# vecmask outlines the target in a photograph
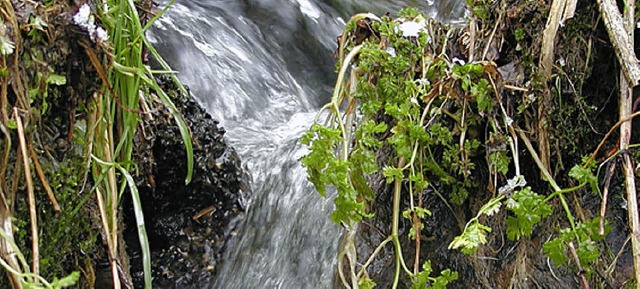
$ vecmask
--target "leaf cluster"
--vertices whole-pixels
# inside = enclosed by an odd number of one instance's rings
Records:
[[[514,216],[508,216],[506,220],[507,230],[506,228],[507,237],[511,240],[517,240],[524,236],[530,236],[533,231],[533,226],[552,213],[552,207],[545,202],[544,196],[539,195],[532,191],[530,187],[527,187],[514,193],[512,197],[508,198],[506,202],[506,207],[509,211],[513,212]]]
[[[416,274],[413,278],[413,282],[410,288],[412,289],[431,288],[436,288],[440,289],[445,288],[449,283],[458,280],[458,273],[450,270],[446,269],[441,272],[440,276],[434,277],[430,276],[433,271],[431,265],[431,261],[426,261],[423,265],[421,271]]]
[[[596,242],[602,241],[607,234],[611,231],[611,227],[606,223],[604,227],[604,234],[599,234],[600,222],[600,217],[597,217],[588,222],[577,224],[575,229],[567,228],[561,230],[559,236],[545,243],[543,246],[544,251],[554,263],[557,266],[563,265],[567,263],[571,254],[568,244],[573,243],[578,244],[575,247],[580,264],[584,269],[589,270],[592,264],[596,261],[600,254],[598,246]]]

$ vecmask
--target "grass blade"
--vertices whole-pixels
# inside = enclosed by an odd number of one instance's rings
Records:
[[[130,190],[131,194],[137,228],[139,240],[142,252],[143,269],[144,273],[145,289],[152,289],[151,276],[151,259],[150,248],[144,220],[144,215],[140,198],[135,182],[132,177],[127,171],[126,169],[116,164],[116,168],[121,172],[125,179]]]
[[[185,179],[185,184],[189,184],[191,181],[193,173],[193,165],[194,161],[193,154],[193,146],[191,138],[191,134],[188,126],[182,115],[178,110],[169,97],[162,89],[155,80],[142,73],[139,73],[140,78],[145,82],[154,90],[155,90],[161,101],[170,111],[179,128],[182,139],[183,140],[187,156],[187,175]],[[149,67],[146,67],[147,73],[151,74]]]

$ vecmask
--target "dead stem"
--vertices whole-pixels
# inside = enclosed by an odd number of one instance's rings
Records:
[[[3,232],[3,238],[0,239],[0,255],[1,259],[5,260],[8,266],[18,273],[22,273],[19,263],[16,257],[15,251],[11,244],[15,242],[13,232],[12,213],[7,202],[4,189],[0,186],[0,228]],[[15,274],[11,272],[7,271],[7,275],[13,289],[19,289],[23,288],[19,274]],[[5,132],[4,126],[0,126]]]
[[[32,273],[39,276],[39,237],[38,232],[36,208],[34,190],[27,149],[26,140],[24,133],[24,129],[21,116],[20,115],[17,108],[14,107],[13,112],[14,117],[15,117],[22,160],[24,167],[25,182],[27,187],[28,207],[29,205],[31,235],[32,241]],[[36,278],[32,278],[34,283],[38,284],[39,282]]]
[[[640,282],[640,219],[638,215],[638,205],[635,181],[635,174],[633,164],[629,155],[626,151],[628,150],[631,136],[632,122],[628,121],[621,123],[620,129],[619,150],[626,153],[622,153],[623,162],[622,166],[624,174],[627,197],[627,204],[628,220],[631,233],[631,238],[635,277],[636,283]],[[633,101],[633,86],[638,85],[638,79],[622,77],[626,74],[622,70],[620,80],[620,97],[619,116],[621,120],[625,118],[632,113]],[[633,28],[635,25],[635,2],[627,0],[625,0],[625,6],[624,15],[626,22],[626,37],[621,37],[627,39],[633,48]],[[634,56],[633,60],[637,67],[637,60]],[[631,59],[624,59],[627,63]],[[601,4],[606,1],[600,1]],[[627,82],[631,79],[631,83]]]
[[[35,151],[31,145],[29,145],[29,150],[32,162],[33,162],[36,172],[49,199],[52,204],[53,208],[56,213],[61,213],[61,208],[57,201],[53,192],[42,169],[40,162],[38,160],[37,155]]]
[[[502,22],[502,19],[505,13],[507,3],[504,0],[501,7],[498,18],[490,35],[485,46],[482,56],[481,61],[487,60],[487,56],[490,49],[498,28]],[[502,40],[496,40],[499,42]],[[496,59],[492,59],[490,60],[494,60]]]
[[[0,162],[0,187],[2,190],[6,190],[6,180],[5,176],[9,161],[11,149],[11,138],[9,133],[6,128],[9,122],[9,118],[7,113],[9,110],[7,94],[8,86],[8,78],[6,77],[2,79],[0,94],[0,115],[2,123],[2,131],[5,137],[5,141],[2,159]],[[6,67],[6,60],[4,56],[0,59],[2,59],[2,67]]]
[[[14,168],[14,172],[12,180],[12,185],[11,190],[7,199],[11,200],[10,209],[11,212],[15,212],[14,207],[15,209],[15,202],[19,184],[20,182],[20,176],[22,173],[22,155],[17,153]]]
[[[589,283],[588,282],[585,277],[584,272],[585,272],[580,263],[580,261],[575,247],[573,243],[574,242],[568,242],[567,245],[569,247],[571,255],[573,258],[578,268],[578,276],[584,289],[590,289]]]
[[[604,227],[605,221],[606,207],[607,205],[610,182],[616,167],[616,161],[609,163],[605,177],[605,181],[603,191],[603,195],[601,205],[600,213],[599,232],[598,230],[599,235],[604,236],[605,232],[605,225]]]
[[[0,190],[6,192],[7,188],[7,178],[5,177],[8,166],[11,149],[12,143],[11,139],[10,134],[6,126],[8,124],[8,120],[4,121],[4,116],[7,115],[2,103],[4,101],[0,99],[0,110],[2,110],[2,115],[3,119],[0,123],[0,130],[5,137],[4,142],[4,147],[2,159],[0,162]],[[6,97],[6,93],[2,93],[5,94],[1,97]],[[5,89],[3,81],[3,89]]]
[[[598,5],[601,12],[602,18],[614,48],[614,50],[623,73],[633,86],[640,84],[640,66],[634,52],[632,40],[634,38],[629,39],[629,32],[626,31],[624,21],[615,1],[613,0],[597,0]],[[627,7],[634,7],[628,5],[633,1],[625,1]],[[635,23],[633,23],[628,27],[635,28]],[[633,22],[633,16],[628,21]]]
[[[15,251],[11,245],[14,241],[12,220],[9,208],[6,203],[0,205],[0,230],[2,230],[6,236],[0,240],[0,255],[12,269],[21,274],[21,269],[15,254]],[[11,272],[7,271],[7,275],[13,289],[19,289],[23,288],[20,276]]]
[[[107,244],[109,258],[109,262],[112,276],[112,280],[114,284],[114,288],[120,288],[120,285],[117,265],[116,260],[116,254],[114,250],[114,246],[112,243],[113,241],[109,234],[110,233],[107,213],[104,200],[101,192],[99,188],[96,188],[96,196],[98,207],[100,212],[101,220],[104,232],[102,233],[105,235],[104,238]]]
[[[585,164],[584,163],[583,167],[586,167],[588,163],[589,163],[594,160],[597,154],[604,144],[605,142],[612,133],[619,127],[624,123],[638,116],[640,116],[640,111],[624,117],[621,117],[619,121],[613,126],[611,128],[605,135],[592,154]]]
[[[554,0],[551,5],[549,14],[543,34],[542,44],[539,63],[540,73],[542,77],[541,82],[545,84],[550,77],[554,59],[555,41],[560,24],[563,16],[572,14],[570,10],[567,15],[567,7],[572,5],[565,0]],[[550,98],[549,89],[545,89],[544,93],[539,97],[537,125],[537,131],[538,149],[541,161],[543,166],[546,170],[550,170],[550,152],[549,131],[547,128],[547,115]]]
[[[564,15],[565,6],[567,5],[567,0],[554,0],[551,5],[549,14],[543,34],[539,68],[543,77],[543,83],[550,77],[554,56],[555,40],[562,16]]]

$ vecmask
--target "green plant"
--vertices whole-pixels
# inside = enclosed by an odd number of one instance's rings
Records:
[[[27,262],[19,247],[15,243],[12,236],[8,235],[4,230],[0,230],[0,238],[10,246],[7,250],[12,251],[15,255],[21,266],[21,270],[17,269],[2,258],[0,258],[0,266],[5,270],[18,277],[20,284],[26,288],[41,289],[55,289],[66,288],[75,285],[80,276],[79,272],[75,271],[61,279],[54,277],[51,283],[39,275],[31,272]]]
[[[507,239],[515,241],[530,237],[540,222],[555,212],[551,200],[558,200],[570,228],[562,230],[560,236],[544,245],[546,254],[558,256],[573,248],[579,261],[587,269],[598,253],[596,243],[603,236],[593,237],[593,225],[597,219],[576,222],[565,195],[589,185],[594,192],[599,192],[597,179],[592,173],[595,164],[587,160],[582,166],[575,166],[568,175],[578,181],[578,185],[562,189],[543,164],[527,137],[509,113],[500,93],[499,73],[492,62],[484,61],[468,62],[448,56],[451,35],[458,32],[427,20],[414,8],[399,12],[400,18],[394,19],[367,14],[359,14],[352,17],[339,38],[337,69],[338,74],[331,101],[322,108],[310,129],[301,139],[309,148],[309,153],[301,159],[317,192],[326,197],[328,187],[336,188],[335,207],[331,219],[345,228],[338,258],[338,275],[344,287],[372,288],[375,284],[367,272],[368,267],[385,245],[392,244],[395,252],[395,268],[393,288],[398,287],[401,271],[409,276],[415,288],[443,285],[456,279],[456,274],[444,270],[439,278],[430,277],[430,262],[416,262],[411,270],[404,262],[399,234],[400,215],[410,224],[407,237],[416,243],[416,260],[420,254],[420,237],[424,230],[423,219],[432,217],[429,203],[424,203],[424,194],[432,190],[445,192],[449,202],[458,205],[465,203],[471,192],[479,190],[479,180],[474,172],[482,165],[487,166],[489,173],[489,191],[492,195],[448,247],[470,255],[488,242],[487,237],[494,229],[483,221],[488,218],[504,217]],[[366,259],[359,259],[355,251],[355,237],[359,222],[373,216],[376,194],[368,185],[369,181],[383,175],[392,192],[390,233]],[[553,191],[549,194],[539,194],[526,184],[520,165],[518,142],[522,142]],[[483,20],[489,19],[491,1],[468,1],[477,17]],[[527,36],[519,29],[515,36],[521,41]],[[376,158],[381,153],[386,154],[383,162]],[[498,186],[500,180],[508,180],[502,186]],[[497,215],[504,208],[506,213]]]
[[[140,118],[158,103],[171,114],[177,123],[185,146],[188,166],[185,182],[189,184],[193,171],[193,150],[188,127],[169,97],[155,81],[155,73],[173,73],[144,37],[144,32],[161,13],[143,25],[138,14],[138,0],[112,0],[81,5],[73,17],[58,17],[62,10],[68,13],[67,5],[50,1],[13,2],[2,0],[0,5],[1,18],[11,32],[0,35],[0,128],[3,136],[2,155],[0,159],[0,221],[4,238],[0,240],[0,252],[12,286],[19,289],[24,279],[33,288],[67,286],[78,279],[78,274],[48,283],[45,279],[69,270],[69,263],[78,261],[75,254],[64,255],[70,250],[83,250],[83,254],[93,255],[92,247],[98,235],[102,235],[106,244],[115,287],[119,288],[120,275],[116,264],[123,250],[118,250],[120,201],[126,189],[131,195],[142,250],[146,289],[151,287],[150,255],[141,205],[131,174],[136,171],[132,156],[134,134],[140,123]],[[85,206],[93,195],[84,193],[87,184],[93,185],[91,191],[97,200],[102,228],[101,234],[88,226],[91,215],[78,217],[84,211],[92,211]],[[31,268],[11,254],[14,233],[21,247],[30,241]],[[152,71],[143,61],[143,52],[146,48],[164,65],[165,71]],[[37,195],[40,184],[57,215],[51,219],[49,207],[35,205],[45,199]],[[73,37],[73,43],[67,43],[70,39],[61,32],[78,28],[88,33],[82,38]],[[70,82],[68,72],[77,70],[97,78],[74,77]],[[69,151],[58,152],[49,145],[57,140]],[[26,197],[15,198],[18,190],[26,190]],[[81,64],[70,69],[69,58]],[[52,104],[70,111],[52,111]],[[93,70],[84,64],[93,64]],[[173,0],[162,11],[166,11]],[[44,160],[38,154],[48,157]]]
[[[326,186],[335,187],[337,192],[332,220],[345,226],[344,241],[339,256],[339,277],[345,287],[372,286],[373,282],[366,273],[367,267],[383,247],[391,242],[395,250],[395,272],[393,288],[398,286],[401,270],[411,277],[415,289],[427,286],[441,287],[458,278],[456,273],[445,270],[440,277],[430,277],[431,267],[428,261],[421,267],[416,262],[411,270],[405,264],[399,237],[399,219],[401,215],[410,221],[409,238],[415,241],[418,249],[423,228],[422,219],[430,217],[429,204],[423,204],[424,193],[431,187],[437,186],[449,192],[450,201],[457,204],[465,202],[470,190],[477,186],[472,173],[478,167],[473,159],[486,153],[476,131],[482,120],[493,123],[495,139],[504,139],[504,133],[494,117],[495,102],[491,77],[486,71],[490,63],[469,63],[447,57],[447,43],[454,32],[427,19],[415,9],[407,9],[399,12],[400,18],[394,19],[361,13],[351,18],[341,36],[338,51],[338,75],[331,102],[322,108],[310,130],[302,138],[302,142],[309,146],[309,153],[300,160],[309,174],[309,179],[321,195],[326,195]],[[380,170],[393,192],[391,234],[377,247],[359,271],[355,273],[354,237],[358,222],[372,216],[370,209],[375,193],[368,187],[367,178]],[[505,171],[509,161],[504,154],[505,150],[496,148],[492,152],[492,170]],[[376,161],[376,152],[389,148],[392,156],[383,164]],[[360,40],[357,27],[370,29],[368,38]],[[402,208],[400,199],[408,199],[408,207]],[[351,274],[343,272],[343,265],[351,269]]]
[[[113,281],[118,284],[117,260],[118,252],[118,215],[120,198],[127,187],[132,197],[143,258],[145,288],[151,288],[151,271],[148,239],[144,225],[144,216],[137,190],[130,174],[133,168],[132,154],[133,148],[133,138],[137,127],[140,123],[140,115],[147,113],[142,107],[153,106],[152,90],[158,96],[160,101],[171,114],[178,125],[187,153],[187,169],[186,184],[190,182],[193,169],[193,150],[188,126],[167,95],[160,87],[155,80],[153,71],[143,63],[142,57],[143,49],[150,49],[158,59],[161,59],[145,39],[144,32],[160,14],[156,15],[150,22],[143,26],[133,0],[114,0],[105,2],[107,10],[100,11],[100,19],[106,28],[105,33],[109,42],[101,42],[99,27],[95,29],[95,40],[114,55],[109,60],[107,74],[100,77],[105,81],[103,93],[96,94],[93,100],[88,126],[92,132],[88,134],[87,143],[92,144],[91,162],[96,194],[111,262]],[[163,12],[174,2],[171,0]],[[100,67],[99,63],[94,63],[95,67]],[[148,103],[141,107],[140,102]],[[123,180],[118,184],[118,178]]]

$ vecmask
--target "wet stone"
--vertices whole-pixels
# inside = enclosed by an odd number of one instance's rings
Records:
[[[244,214],[243,199],[248,193],[248,177],[235,150],[227,144],[224,138],[225,130],[192,98],[181,95],[172,99],[183,115],[191,131],[194,150],[194,172],[192,182],[186,186],[187,158],[178,127],[166,110],[157,109],[151,117],[144,118],[144,130],[139,130],[135,138],[135,154],[139,173],[136,178],[145,216],[146,227],[150,241],[152,258],[153,288],[200,288],[209,283],[215,272],[223,248],[234,225]],[[131,258],[131,270],[136,288],[143,286],[143,272],[138,240],[130,201],[124,200],[126,226],[125,237]],[[178,89],[168,79],[161,79],[166,92],[175,96]]]

